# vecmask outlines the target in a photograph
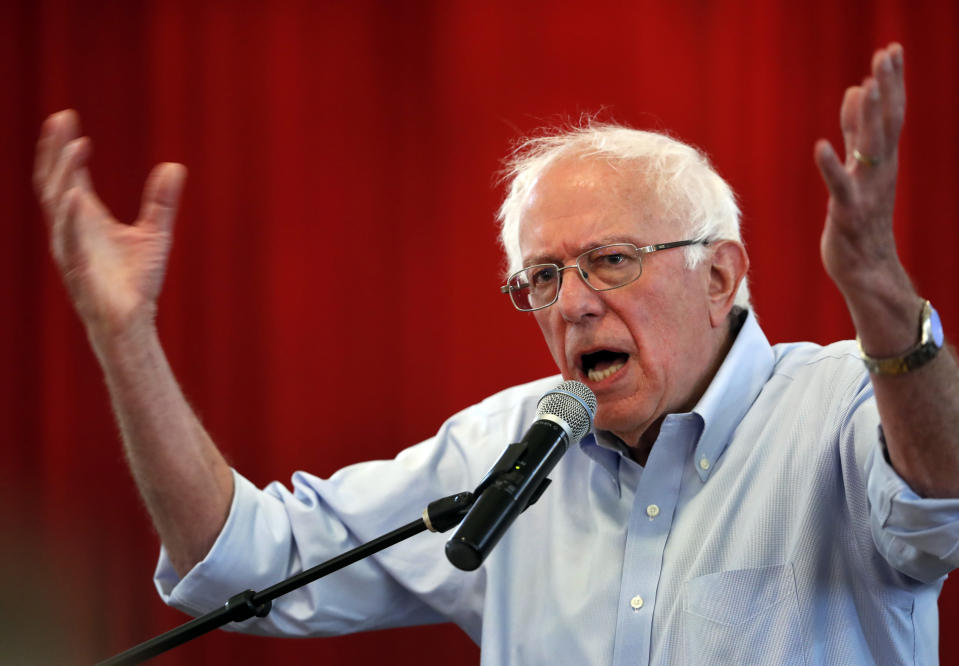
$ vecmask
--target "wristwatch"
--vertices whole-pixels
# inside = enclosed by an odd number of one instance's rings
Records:
[[[869,372],[878,375],[902,375],[919,368],[934,358],[944,344],[944,333],[939,315],[928,300],[924,300],[919,323],[919,338],[918,342],[899,356],[884,358],[876,358],[869,356],[863,349],[861,343],[857,335],[857,340],[861,357]]]

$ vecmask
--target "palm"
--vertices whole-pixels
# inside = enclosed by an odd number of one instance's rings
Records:
[[[835,280],[841,280],[845,274],[857,272],[861,266],[873,266],[882,265],[894,258],[889,251],[894,245],[893,227],[892,223],[896,180],[896,157],[894,152],[887,157],[891,163],[885,168],[875,173],[862,173],[866,169],[874,169],[857,164],[845,166],[850,187],[847,195],[830,197],[825,224],[821,238],[821,253],[824,266],[828,274]]]
[[[82,236],[75,239],[64,238],[68,231],[64,230],[53,238],[55,258],[64,276],[64,280],[78,310],[83,318],[120,324],[128,321],[139,313],[148,313],[157,299],[162,284],[170,243],[169,233],[151,229],[139,219],[133,226],[122,224],[106,213],[78,223],[86,229]]]
[[[90,149],[89,140],[80,136],[76,115],[69,110],[50,117],[38,144],[35,184],[50,226],[52,251],[74,304],[86,324],[116,329],[129,325],[139,318],[152,318],[163,279],[171,241],[172,223],[186,172],[180,165],[162,164],[153,170],[145,185],[140,215],[132,225],[123,224],[113,217],[96,195],[85,167]]]
[[[823,139],[817,143],[815,157],[830,193],[829,206],[821,240],[821,253],[825,269],[840,288],[870,279],[877,269],[884,271],[898,263],[892,225],[897,169],[897,148],[905,111],[905,97],[901,47],[894,45],[877,53],[873,60],[873,74],[862,85],[849,88],[842,103],[841,121],[846,157],[845,163],[840,163],[832,147]]]

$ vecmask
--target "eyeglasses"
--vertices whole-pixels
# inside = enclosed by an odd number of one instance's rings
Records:
[[[595,291],[611,290],[634,282],[642,275],[642,256],[658,251],[697,244],[708,245],[708,239],[694,239],[638,247],[630,243],[619,243],[600,246],[587,251],[578,256],[574,265],[560,266],[551,263],[532,265],[512,274],[500,289],[501,293],[509,294],[513,304],[518,310],[526,312],[540,310],[557,302],[561,286],[563,271],[576,268],[586,284]]]

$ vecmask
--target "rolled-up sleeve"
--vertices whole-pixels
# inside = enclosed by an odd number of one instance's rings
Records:
[[[400,452],[394,459],[365,462],[343,468],[326,480],[300,471],[292,476],[292,489],[275,481],[261,490],[234,470],[235,491],[227,520],[209,553],[181,579],[173,569],[165,550],[161,550],[154,581],[162,601],[194,616],[212,610],[245,588],[259,591],[418,519],[429,502],[474,487],[510,441],[515,441],[535,410],[537,397],[558,380],[549,378],[503,391],[451,417],[434,437]],[[448,621],[454,621],[476,640],[481,629],[485,576],[469,575],[453,567],[443,555],[447,535],[425,531],[278,599],[267,618],[256,618],[228,627],[249,633],[296,636],[319,636]]]
[[[165,548],[161,552],[154,580],[159,594],[166,603],[194,616],[221,606],[231,596],[245,589],[261,590],[360,544],[359,539],[328,510],[320,512],[322,480],[300,473],[294,476],[292,493],[276,482],[261,491],[235,471],[235,492],[228,520],[207,556],[180,579],[172,567]],[[387,627],[440,622],[446,620],[402,585],[389,571],[388,563],[369,558],[293,592],[276,601],[268,617],[225,627],[249,633],[272,635],[320,636]],[[307,554],[314,556],[310,561],[303,561]],[[432,535],[416,536],[428,540]]]
[[[944,576],[959,565],[959,499],[940,499],[922,498],[899,476],[886,459],[881,427],[879,431],[880,443],[871,450],[866,462],[867,492],[871,510],[871,524],[874,541],[881,554],[897,570],[921,582],[930,583]]]

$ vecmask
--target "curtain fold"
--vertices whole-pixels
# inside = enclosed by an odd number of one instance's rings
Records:
[[[493,218],[502,193],[495,176],[513,141],[542,125],[593,114],[644,128],[665,130],[704,149],[741,199],[754,304],[770,339],[826,342],[854,335],[841,298],[822,270],[818,247],[827,196],[812,160],[812,143],[823,135],[841,150],[837,113],[844,89],[867,75],[872,50],[896,39],[905,46],[909,103],[902,145],[896,231],[903,259],[920,292],[935,303],[949,335],[959,335],[959,32],[959,4],[952,2],[652,2],[553,3],[549,2],[241,2],[21,0],[0,4],[0,77],[8,92],[0,109],[0,188],[6,241],[0,245],[0,363],[0,415],[6,434],[5,463],[0,466],[0,587],[13,593],[0,601],[0,662],[91,663],[174,626],[186,618],[162,606],[149,584],[158,544],[125,466],[102,377],[48,255],[46,232],[29,184],[34,144],[43,117],[60,108],[75,107],[94,144],[93,177],[101,197],[122,220],[134,219],[147,171],[158,161],[182,161],[190,171],[158,319],[161,337],[182,386],[216,441],[235,466],[260,486],[302,468],[324,476],[351,462],[387,456],[434,433],[447,416],[501,388],[555,372],[534,321],[513,311],[498,291],[503,267]],[[156,663],[231,663],[242,657],[289,663],[372,663],[388,653],[393,664],[476,663],[479,651],[454,628],[433,627],[303,642],[214,635],[177,650]],[[959,664],[959,640],[947,630],[959,617],[959,597],[947,583],[942,602],[942,664]]]

